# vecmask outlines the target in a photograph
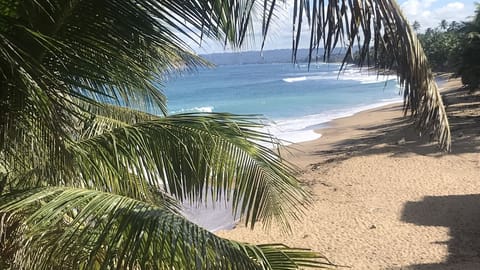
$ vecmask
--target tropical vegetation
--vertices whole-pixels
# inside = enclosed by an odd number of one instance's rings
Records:
[[[432,69],[438,72],[452,72],[456,76],[460,76],[464,85],[473,91],[480,86],[480,5],[477,4],[475,15],[469,20],[462,22],[451,21],[442,20],[438,26],[434,28],[428,28],[422,32],[421,25],[417,22],[413,22],[412,27],[418,32],[418,36]]]
[[[419,33],[418,37],[421,42],[430,64],[433,70],[439,72],[452,72],[457,68],[459,64],[461,43],[463,36],[462,28],[464,24],[453,21],[449,23],[445,20],[442,20],[438,26],[434,28],[427,28],[424,33]]]
[[[280,244],[252,245],[220,238],[185,219],[179,208],[182,201],[204,202],[206,197],[229,200],[248,226],[253,227],[259,220],[266,227],[274,220],[288,230],[289,220],[299,218],[303,207],[308,206],[309,196],[294,176],[295,171],[276,151],[262,145],[279,143],[269,135],[258,131],[262,126],[256,117],[217,113],[168,115],[165,96],[160,91],[163,80],[170,74],[208,64],[193,53],[184,39],[199,41],[207,37],[238,48],[253,34],[254,23],[260,21],[264,37],[282,1],[229,0],[179,1],[133,0],[1,0],[0,7],[0,268],[5,269],[294,269],[301,267],[323,267],[331,265],[323,256],[307,250],[291,248]],[[326,48],[325,58],[339,43],[347,47],[346,56],[351,55],[353,46],[360,45],[360,58],[366,58],[371,45],[377,50],[381,47],[395,61],[400,82],[404,86],[405,110],[410,111],[422,133],[433,132],[441,147],[448,150],[450,138],[448,123],[439,93],[420,45],[395,1],[299,1],[294,1],[294,56],[305,19],[310,25],[311,56],[320,45]]]
[[[461,46],[459,50],[460,52],[460,62],[458,70],[458,75],[461,76],[463,84],[472,91],[477,90],[480,85],[480,4],[477,4],[475,14],[471,21],[466,21],[462,30],[463,34],[463,38]]]

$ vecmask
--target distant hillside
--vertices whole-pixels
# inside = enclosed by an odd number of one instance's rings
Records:
[[[248,64],[278,63],[290,63],[292,60],[292,49],[279,49],[277,50],[267,50],[262,52],[258,51],[237,52],[231,53],[225,53],[203,54],[200,56],[217,65],[225,65]],[[309,49],[299,49],[297,53],[297,62],[301,63],[308,62]],[[341,49],[337,49],[334,55],[330,58],[330,62],[338,62],[343,60],[343,54],[340,55]],[[318,50],[318,59],[315,58],[316,50],[312,57],[312,61],[323,61],[323,50]]]

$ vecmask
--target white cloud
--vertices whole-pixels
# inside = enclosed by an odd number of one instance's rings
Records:
[[[412,16],[416,16],[418,13],[420,5],[420,2],[416,0],[410,0],[406,2],[401,6],[404,13],[409,15]]]
[[[414,16],[418,15],[421,11],[427,8],[431,7],[431,5],[437,0],[426,0],[422,1],[416,0],[406,0],[401,6],[405,14],[408,14]]]
[[[447,20],[448,22],[455,21],[462,21],[466,20],[468,16],[470,16],[472,12],[466,8],[464,3],[456,1],[447,3],[442,6],[433,8],[432,5],[436,0],[426,0],[422,1],[416,0],[406,0],[401,6],[402,10],[410,22],[418,21],[421,26],[421,32],[430,27],[434,28],[438,26],[441,20]]]

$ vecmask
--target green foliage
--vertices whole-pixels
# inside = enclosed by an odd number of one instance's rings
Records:
[[[15,265],[20,269],[108,269],[112,268],[129,269],[296,269],[300,266],[326,266],[330,264],[320,256],[306,250],[292,249],[282,245],[265,245],[255,246],[222,239],[207,231],[191,223],[182,217],[169,211],[160,205],[156,206],[123,196],[92,190],[54,187],[39,189],[15,194],[12,199],[8,197],[2,207],[4,211],[12,213],[6,217],[15,219],[14,213],[28,215],[28,219],[22,222],[21,233],[16,241],[20,247],[15,257]],[[322,259],[325,263],[318,263]]]
[[[261,145],[266,142],[278,144],[270,135],[258,131],[262,126],[258,117],[223,114],[201,114],[167,115],[165,98],[157,87],[168,74],[208,64],[190,51],[183,38],[196,39],[198,34],[240,46],[249,31],[255,10],[264,6],[255,2],[197,1],[159,1],[151,0],[112,1],[75,0],[61,1],[43,0],[0,1],[0,240],[0,265],[2,269],[200,269],[296,269],[303,265],[322,267],[331,264],[317,253],[280,246],[254,246],[222,239],[183,218],[179,210],[179,202],[187,198],[200,203],[208,194],[215,199],[229,199],[248,225],[253,226],[259,219],[269,224],[274,219],[288,229],[288,221],[300,215],[302,205],[308,205],[308,196],[293,175],[294,169],[272,150]]]
[[[412,25],[413,30],[416,32],[418,32],[420,30],[421,26],[421,25],[418,21],[414,21]]]
[[[460,54],[460,59],[461,61],[459,65],[458,74],[462,77],[462,81],[466,87],[467,87],[472,91],[476,90],[480,85],[480,16],[480,4],[477,4],[475,15],[471,21],[466,22],[462,30],[464,37],[462,41],[462,46]]]
[[[476,15],[469,21],[459,23],[455,21],[449,23],[445,20],[441,21],[438,27],[434,28],[428,28],[424,33],[418,34],[419,39],[421,42],[433,71],[453,72],[457,75],[461,77],[464,85],[473,91],[480,86],[480,34],[480,7],[477,3]]]
[[[446,20],[442,20],[439,26],[435,28],[427,28],[425,32],[417,35],[418,36],[432,69],[435,71],[451,72],[455,70],[458,65],[459,59],[459,53],[461,45],[461,41],[463,35],[461,31],[462,24],[458,23],[454,21],[449,24]]]

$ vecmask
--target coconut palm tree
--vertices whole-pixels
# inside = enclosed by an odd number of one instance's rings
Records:
[[[442,19],[439,25],[440,29],[444,31],[447,30],[449,24],[448,23],[445,19]]]
[[[418,32],[421,28],[421,24],[417,21],[415,20],[412,25],[413,30],[416,32]]]
[[[179,201],[188,200],[201,203],[207,197],[229,200],[248,226],[254,226],[259,219],[266,227],[274,220],[288,230],[289,220],[300,217],[302,208],[308,205],[309,197],[294,176],[294,170],[272,149],[262,146],[264,142],[277,143],[271,136],[257,130],[262,126],[255,117],[213,113],[168,115],[165,98],[158,89],[165,77],[172,73],[208,64],[190,51],[184,39],[201,40],[207,36],[239,48],[253,31],[253,24],[260,20],[265,35],[280,3],[276,1],[232,0],[177,1],[135,0],[18,0],[0,2],[0,195],[0,267],[16,269],[294,269],[301,267],[323,267],[332,265],[318,253],[277,244],[253,245],[222,239],[186,220],[179,210]],[[449,147],[448,125],[439,94],[418,41],[394,1],[300,1],[295,1],[294,18],[297,33],[294,40],[294,54],[298,47],[303,20],[307,20],[311,29],[311,56],[322,44],[326,49],[325,59],[340,42],[347,47],[346,58],[360,39],[360,57],[366,58],[372,42],[376,52],[381,45],[389,53],[404,87],[405,109],[410,110],[422,132],[433,131],[444,149]]]

